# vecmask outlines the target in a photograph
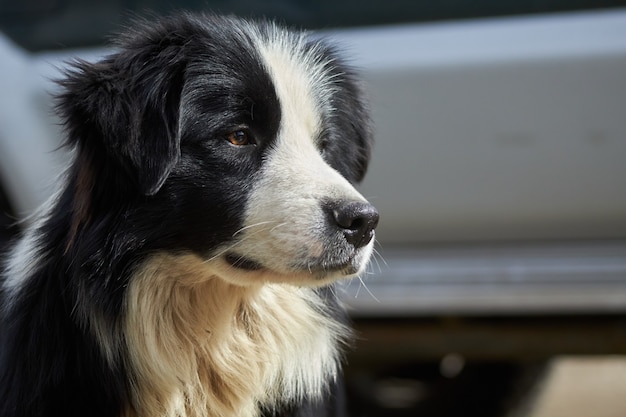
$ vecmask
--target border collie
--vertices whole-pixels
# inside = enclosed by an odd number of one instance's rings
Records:
[[[158,417],[296,415],[337,415],[341,408],[339,392],[341,347],[349,333],[331,283],[363,273],[372,252],[378,213],[354,188],[366,172],[371,146],[370,121],[357,78],[332,46],[319,39],[270,24],[210,15],[181,14],[138,24],[119,38],[113,53],[96,63],[75,61],[63,78],[57,104],[74,154],[61,188],[13,248],[3,273],[0,342],[0,416],[117,416]]]

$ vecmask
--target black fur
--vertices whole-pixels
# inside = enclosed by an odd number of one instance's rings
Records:
[[[75,62],[63,81],[57,107],[66,125],[68,145],[75,149],[74,159],[66,174],[65,185],[42,219],[23,239],[30,243],[28,271],[16,290],[4,285],[0,337],[0,417],[51,416],[117,416],[129,401],[127,374],[123,359],[112,366],[103,358],[103,349],[89,328],[89,317],[96,314],[113,330],[120,325],[126,288],[136,264],[157,250],[194,252],[206,256],[242,226],[242,210],[255,174],[263,163],[264,151],[270,148],[280,123],[280,106],[273,85],[240,21],[227,17],[181,15],[154,22],[138,24],[119,39],[116,52],[97,63]],[[336,61],[337,89],[334,99],[338,111],[325,117],[325,151],[328,162],[352,182],[360,181],[366,170],[370,147],[370,135],[366,112],[350,70]],[[232,127],[245,123],[260,141],[254,151],[236,154],[222,138]],[[309,415],[316,406],[304,404],[294,414]],[[321,53],[335,55],[333,49],[323,45]]]

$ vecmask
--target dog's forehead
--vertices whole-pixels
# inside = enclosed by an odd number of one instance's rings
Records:
[[[304,129],[308,132],[314,132],[319,124],[319,115],[318,106],[314,99],[311,86],[306,73],[300,67],[299,63],[294,62],[293,58],[286,55],[286,51],[278,49],[269,49],[264,52],[264,57],[267,63],[276,91],[281,107],[284,122],[299,122]]]
[[[316,140],[321,129],[324,113],[328,111],[331,91],[325,58],[317,48],[308,44],[306,36],[278,32],[259,43],[259,51],[264,64],[271,78],[281,109],[282,130],[293,141],[298,139],[312,141]]]

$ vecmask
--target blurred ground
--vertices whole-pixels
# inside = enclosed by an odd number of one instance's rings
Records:
[[[626,417],[626,356],[621,356],[601,357],[560,357],[552,361],[550,370],[540,387],[534,404],[529,406],[529,410],[521,415],[531,417]]]
[[[350,397],[351,415],[356,417],[626,417],[626,356],[559,356],[547,362],[528,363],[464,362],[462,356],[448,355],[440,364],[422,362],[416,365],[403,364],[395,368],[387,369],[383,372],[374,368],[362,368],[348,373],[348,390]]]

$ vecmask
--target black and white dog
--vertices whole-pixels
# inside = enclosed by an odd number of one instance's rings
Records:
[[[226,17],[184,14],[140,24],[119,38],[116,52],[96,63],[76,62],[63,81],[57,104],[75,155],[60,191],[12,250],[3,273],[0,342],[0,417],[64,416],[189,417],[195,416],[338,415],[336,388],[342,343],[349,334],[331,286],[336,280],[362,274],[373,250],[378,213],[353,187],[365,175],[372,138],[369,119],[356,78],[333,48],[322,41],[269,24]]]

